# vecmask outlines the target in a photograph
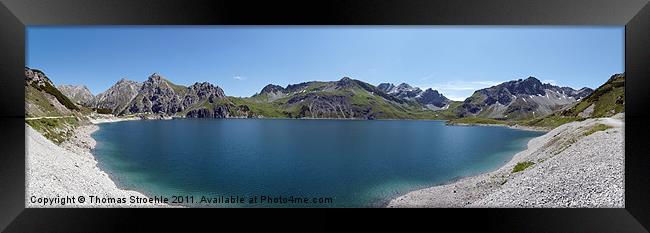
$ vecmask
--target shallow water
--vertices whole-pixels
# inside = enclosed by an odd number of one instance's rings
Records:
[[[107,170],[120,187],[139,191],[151,196],[193,196],[194,204],[183,203],[183,205],[206,207],[367,207],[380,206],[392,198],[410,191],[450,181],[455,178],[482,173],[497,169],[511,159],[514,154],[525,149],[527,141],[543,133],[488,126],[447,126],[441,121],[379,120],[374,121],[358,120],[230,119],[179,119],[177,120],[131,121],[100,124],[100,129],[92,135],[98,142],[94,152],[103,170]],[[198,204],[202,196],[211,197],[229,197],[234,195],[245,198],[245,204]],[[276,197],[306,197],[311,203],[260,203],[261,196]],[[331,203],[314,203],[314,198],[331,198]],[[250,198],[256,198],[258,203],[249,203]]]

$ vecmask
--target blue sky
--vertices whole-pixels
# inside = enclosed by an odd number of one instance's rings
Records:
[[[155,71],[176,84],[190,85],[196,82],[208,81],[223,88],[228,96],[251,96],[270,83],[283,86],[312,80],[331,81],[346,76],[376,85],[383,82],[400,83],[405,82],[418,87],[436,89],[451,99],[461,100],[471,95],[473,91],[506,81],[533,76],[543,81],[574,88],[587,87],[595,88],[606,81],[612,74],[624,72],[624,26],[591,27],[511,26],[506,27],[484,26],[320,26],[308,27],[286,26],[172,26],[66,27],[32,26],[27,29],[27,66],[43,70],[55,84],[84,84],[96,95],[123,78],[142,82]]]

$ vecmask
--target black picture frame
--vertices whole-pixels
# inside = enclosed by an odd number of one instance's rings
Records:
[[[8,232],[134,231],[149,230],[162,227],[167,231],[217,224],[231,224],[233,220],[245,221],[234,227],[287,227],[299,223],[308,225],[310,230],[335,224],[354,223],[371,227],[404,229],[420,226],[431,229],[462,219],[467,223],[450,228],[456,230],[478,229],[484,231],[517,232],[648,232],[650,225],[650,187],[650,148],[647,135],[650,130],[648,119],[650,72],[650,5],[647,0],[608,1],[604,0],[543,1],[517,0],[485,0],[447,1],[439,0],[373,1],[369,0],[269,1],[199,1],[177,0],[164,1],[92,0],[0,0],[0,105],[0,230]],[[25,209],[25,162],[24,93],[25,25],[625,25],[626,118],[625,137],[625,208],[612,209],[375,209],[371,211],[362,209],[321,209],[288,210],[266,209],[253,210],[195,209]]]

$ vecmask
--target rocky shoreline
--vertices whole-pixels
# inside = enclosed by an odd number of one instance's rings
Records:
[[[391,200],[386,207],[472,207],[476,208],[543,207],[571,207],[624,208],[624,153],[623,149],[624,127],[624,114],[618,114],[611,118],[600,118],[564,124],[539,137],[530,140],[527,149],[517,154],[506,164],[495,171],[461,179],[451,183],[413,191]],[[521,171],[513,172],[516,165],[533,162],[533,164]],[[594,127],[606,124],[609,128],[593,132]]]
[[[26,193],[25,200],[27,208],[76,207],[163,207],[169,205],[158,203],[130,203],[134,199],[138,200],[149,199],[144,194],[135,191],[119,189],[107,173],[98,168],[95,158],[91,151],[97,143],[90,135],[100,128],[94,124],[80,126],[75,129],[75,135],[60,145],[56,145],[25,123],[26,141]],[[84,197],[85,201],[80,204],[80,196]]]

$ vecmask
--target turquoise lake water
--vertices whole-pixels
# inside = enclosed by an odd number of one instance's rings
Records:
[[[101,168],[109,173],[119,187],[139,191],[150,196],[193,196],[194,204],[186,203],[182,205],[198,207],[378,207],[386,204],[390,199],[410,191],[446,182],[460,177],[489,172],[505,164],[516,153],[525,149],[528,141],[543,133],[488,126],[446,126],[443,121],[377,120],[302,120],[280,119],[179,119],[173,120],[131,121],[101,124],[100,129],[91,135],[98,141],[94,152]],[[307,197],[311,203],[249,203],[249,198]],[[246,198],[244,204],[213,204],[197,203],[201,197],[229,197],[233,195]]]

